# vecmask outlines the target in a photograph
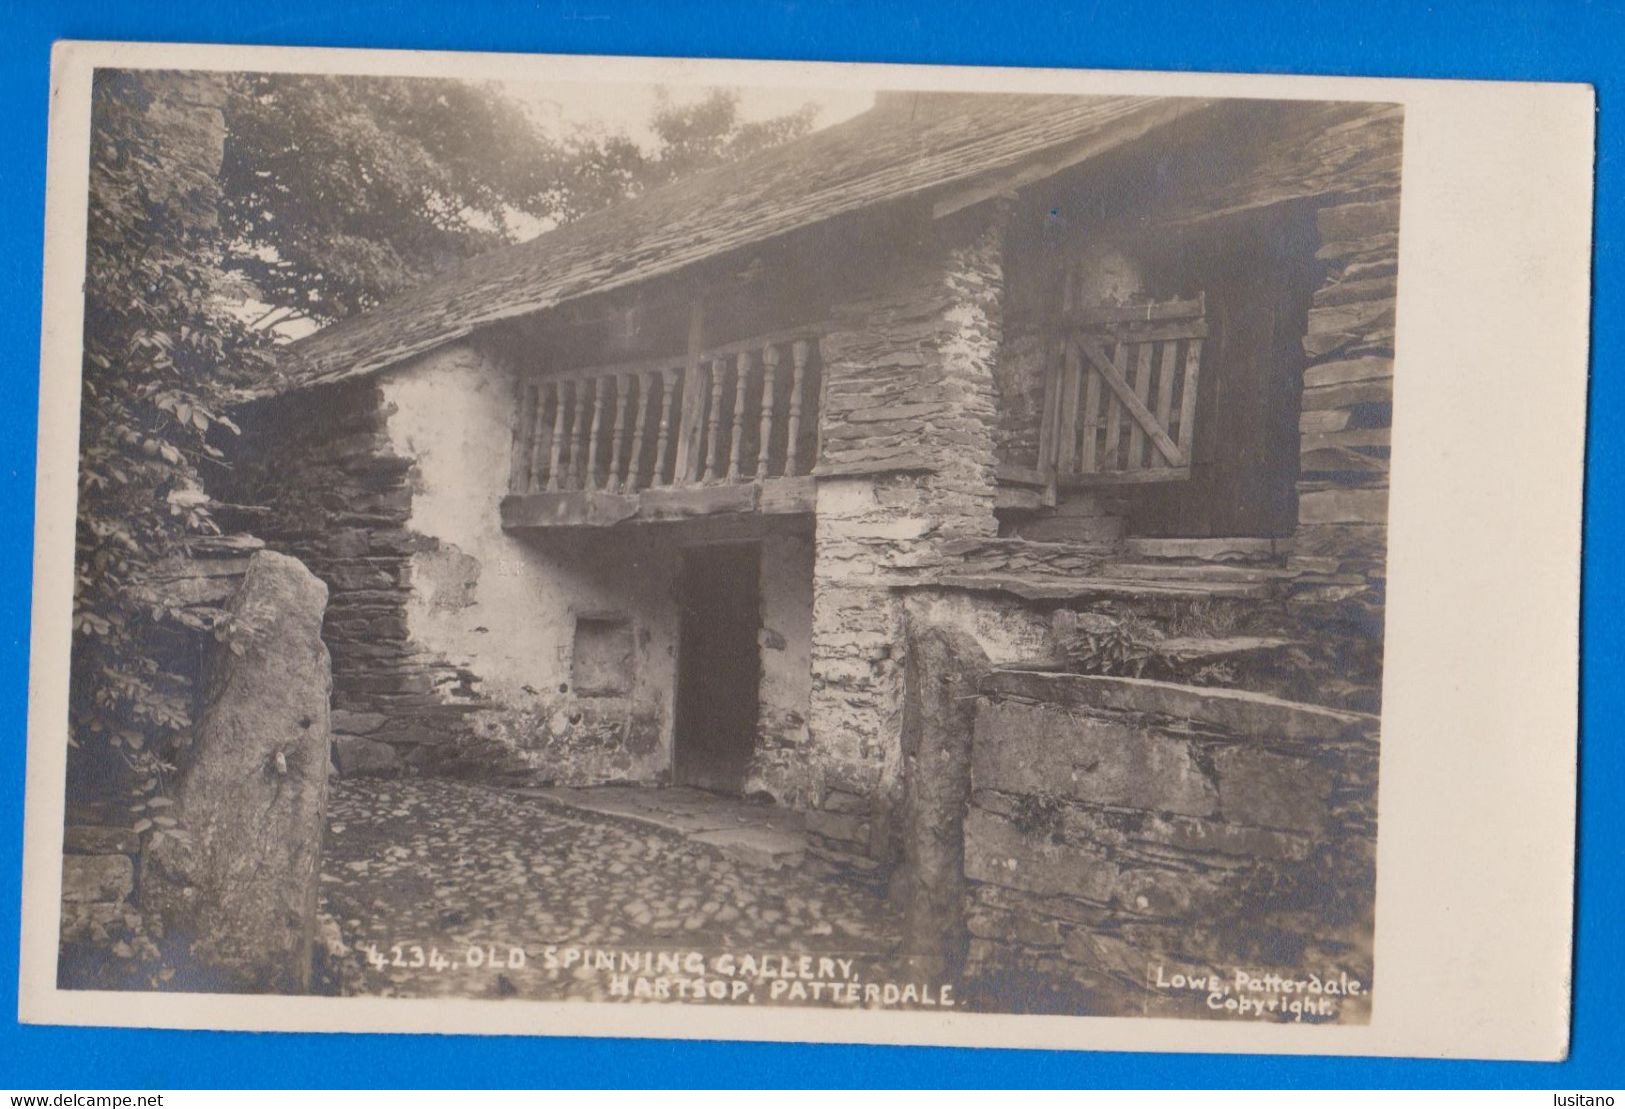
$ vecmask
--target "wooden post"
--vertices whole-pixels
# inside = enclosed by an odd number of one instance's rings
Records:
[[[519,387],[513,427],[509,487],[510,492],[522,494],[528,492],[532,457],[536,447],[536,439],[534,434],[535,414],[538,403],[538,386],[525,384]]]
[[[760,436],[756,477],[761,480],[769,476],[771,446],[774,421],[776,371],[781,356],[777,345],[769,345],[762,352],[764,371]]]
[[[1171,434],[1172,418],[1173,383],[1177,368],[1177,339],[1168,339],[1160,343],[1157,404],[1155,414],[1160,425]],[[1164,461],[1155,463],[1158,466],[1168,464]]]
[[[1064,352],[1068,344],[1065,339],[1058,341],[1046,335],[1042,359],[1044,391],[1039,429],[1038,470],[1053,479],[1057,471],[1057,462],[1060,396],[1064,379]]]
[[[1202,338],[1194,337],[1186,341],[1185,361],[1180,410],[1180,424],[1177,442],[1187,465],[1194,465],[1194,423],[1196,411],[1201,354],[1204,343]],[[1205,320],[1205,292],[1198,297],[1198,308]]]
[[[634,374],[637,385],[637,405],[634,430],[624,489],[628,492],[635,492],[639,484],[651,383],[660,380],[659,372]]]
[[[671,371],[657,371],[657,377],[661,385],[660,406],[655,464],[651,482],[651,487],[658,487],[666,483],[665,474],[669,448],[670,430],[677,393]]]
[[[584,489],[586,485],[583,475],[583,463],[585,459],[587,417],[589,402],[588,382],[584,379],[577,379],[574,384],[575,413],[571,431],[569,479],[570,486],[575,489]]]
[[[608,374],[597,377],[594,383],[593,412],[588,441],[588,449],[583,488],[589,490],[597,488],[597,467],[600,451],[601,434],[605,409],[608,405],[608,392],[611,380]]]
[[[554,416],[553,429],[549,451],[549,463],[546,489],[549,491],[558,491],[560,487],[561,454],[565,438],[564,430],[566,409],[564,383],[557,381],[554,385]]]
[[[1193,338],[1186,341],[1186,351],[1180,410],[1180,424],[1178,434],[1178,444],[1188,463],[1194,459],[1194,421],[1197,403],[1200,362],[1203,340],[1199,338]]]
[[[707,412],[707,436],[705,461],[702,482],[709,483],[715,480],[719,474],[720,442],[719,436],[725,362],[718,357],[710,363],[710,391]]]
[[[697,300],[691,305],[687,356],[685,360],[682,405],[677,434],[673,485],[683,485],[693,480],[699,471],[699,441],[703,432],[705,393],[704,385],[705,367],[701,360],[703,341],[703,303]]]
[[[793,368],[790,391],[787,429],[788,435],[784,476],[797,476],[796,467],[802,405],[802,394],[805,368],[810,350],[807,340],[798,340],[792,346]]]
[[[736,382],[732,430],[727,477],[730,482],[738,481],[741,475],[741,459],[746,398],[748,378],[753,360],[750,351],[738,353],[735,360]]]
[[[546,399],[550,392],[555,391],[556,386],[543,384],[538,386],[532,417],[532,447],[529,473],[527,477],[527,492],[540,488],[548,453],[551,449],[551,425],[548,421]]]
[[[617,491],[625,486],[625,479],[621,472],[623,457],[622,443],[625,431],[625,423],[630,391],[631,375],[616,374],[614,380],[614,385],[616,392],[616,408],[612,434],[611,453],[608,476],[606,486],[610,491]]]
[[[1083,434],[1081,459],[1083,472],[1093,472],[1097,469],[1100,450],[1099,434],[1100,424],[1100,376],[1090,367],[1083,366],[1081,356],[1075,343],[1068,343],[1069,357],[1078,362],[1078,371],[1085,379]]]
[[[1058,475],[1069,476],[1077,471],[1076,449],[1078,438],[1079,397],[1082,371],[1074,345],[1068,342],[1065,347],[1066,354],[1059,367],[1059,398],[1057,414],[1057,440],[1055,454],[1055,464]]]
[[[1149,406],[1145,403],[1151,399],[1150,388],[1153,365],[1153,343],[1143,342],[1136,347],[1136,375],[1133,382],[1136,395],[1144,408]],[[1136,418],[1131,425],[1131,432],[1126,470],[1135,470],[1143,468],[1147,440],[1146,433]]]
[[[1104,471],[1119,471],[1118,459],[1124,409],[1117,393],[1114,389],[1107,396],[1105,416],[1106,422],[1106,434],[1100,468]],[[1113,362],[1120,376],[1125,372],[1127,363],[1127,345],[1119,340],[1115,347]]]

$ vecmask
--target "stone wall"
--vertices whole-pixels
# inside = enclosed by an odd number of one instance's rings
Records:
[[[836,322],[821,343],[826,383],[817,493],[812,652],[811,729],[822,781],[816,801],[827,814],[809,822],[816,844],[842,859],[888,858],[900,760],[902,602],[892,587],[945,564],[944,545],[955,540],[996,536],[993,425],[995,417],[993,369],[1000,340],[1005,203],[996,201],[930,230],[928,240],[836,310]]]
[[[669,596],[672,552],[642,535],[629,542],[568,535],[546,545],[530,544],[501,532],[498,505],[509,470],[512,387],[502,367],[471,345],[436,352],[382,378],[290,397],[246,412],[243,475],[229,499],[269,508],[256,525],[269,542],[302,558],[332,591],[324,635],[334,658],[334,722],[340,771],[397,774],[407,765],[448,772],[488,774],[541,772],[562,781],[653,780],[666,768],[675,609]],[[635,652],[629,688],[622,695],[578,697],[572,687],[571,653],[576,617],[620,613],[630,619]]]
[[[762,542],[762,677],[758,755],[748,786],[787,800],[807,796],[805,760],[809,713],[812,548],[806,522],[700,521],[631,527],[562,529],[528,536],[502,531],[499,508],[509,475],[515,393],[509,367],[473,343],[443,349],[372,381],[320,390],[255,407],[242,417],[247,441],[228,500],[269,509],[251,515],[268,541],[303,558],[333,592],[324,635],[333,654],[338,765],[341,773],[396,774],[412,766],[425,772],[517,776],[573,784],[667,780],[672,762],[677,636],[676,574],[686,546],[721,539]],[[624,622],[630,647],[622,684],[577,689],[577,625]]]
[[[983,683],[972,755],[972,798],[965,825],[970,990],[1005,1008],[1114,1015],[1233,1016],[1211,989],[1175,988],[1174,976],[1233,984],[1237,970],[1362,983],[1362,995],[1331,998],[1335,1013],[1317,1008],[1303,1019],[1368,1020],[1373,920],[1377,719],[1240,692],[1134,679],[997,671]],[[1298,1012],[1274,1012],[1268,1019],[1297,1020]]]
[[[343,772],[362,767],[392,773],[417,746],[457,733],[465,714],[479,706],[456,668],[418,650],[409,637],[407,610],[413,552],[432,543],[409,529],[412,459],[395,454],[387,429],[389,410],[378,382],[366,381],[254,406],[238,415],[245,432],[231,476],[213,491],[217,498],[238,505],[244,521],[275,547],[298,556],[329,588],[330,597],[323,632],[334,666],[333,724]],[[442,704],[440,689],[466,690],[459,703]],[[377,739],[390,741],[387,750],[368,746]]]
[[[817,786],[809,772],[810,707],[812,686],[813,562],[813,536],[807,531],[771,530],[762,541],[759,583],[762,627],[758,637],[761,666],[755,755],[743,789],[748,794],[763,790],[782,802],[802,809],[813,801]]]
[[[1318,646],[1332,690],[1345,702],[1374,711],[1380,704],[1380,667],[1386,580],[1387,518],[1394,371],[1399,201],[1395,194],[1321,209],[1316,214],[1321,243],[1317,256],[1327,264],[1326,278],[1315,294],[1303,346],[1310,361],[1303,378],[1298,523],[1291,566],[1300,572],[1292,596],[1304,619],[1319,631]]]
[[[128,814],[105,806],[70,807],[64,833],[60,941],[70,952],[75,945],[106,946],[111,951],[112,945],[123,942],[131,923],[141,845]]]
[[[453,762],[444,763],[445,743],[423,765],[479,773],[504,766],[559,782],[654,781],[669,770],[676,622],[672,585],[678,559],[666,534],[593,529],[528,538],[502,531],[498,504],[507,492],[517,394],[509,367],[474,343],[442,350],[381,379],[391,452],[411,460],[411,498],[405,526],[424,541],[411,554],[404,610],[408,640],[418,650],[454,668],[461,683],[442,683],[433,695],[447,709],[466,699],[478,704],[463,720],[471,735],[450,744]],[[613,688],[577,688],[577,627],[584,620],[624,621],[632,644],[624,682]]]

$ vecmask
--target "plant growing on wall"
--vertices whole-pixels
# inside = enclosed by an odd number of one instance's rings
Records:
[[[1147,618],[1130,610],[1078,626],[1062,636],[1059,645],[1068,663],[1076,672],[1112,676],[1147,677],[1187,682],[1198,685],[1234,686],[1240,677],[1233,661],[1185,656],[1169,648],[1172,637]],[[1205,607],[1193,614],[1181,611],[1163,619],[1178,634],[1219,635],[1233,630],[1237,625],[1226,609],[1209,612]]]
[[[230,383],[260,381],[272,372],[275,325],[299,318],[324,323],[359,310],[455,261],[514,238],[516,214],[558,222],[711,164],[739,157],[806,131],[812,109],[753,124],[739,120],[737,95],[720,89],[693,105],[661,101],[650,124],[658,143],[647,149],[618,134],[584,133],[562,141],[549,138],[500,90],[458,81],[246,73],[99,72],[94,95],[86,281],[82,448],[76,570],[73,741],[114,754],[92,777],[131,775],[150,792],[162,779],[164,741],[189,727],[190,686],[156,657],[157,626],[201,621],[140,584],[143,572],[190,536],[216,532],[204,486],[209,467],[222,461],[218,436],[237,430],[224,412]],[[270,306],[256,319],[242,314],[245,302]]]
[[[1085,630],[1062,645],[1069,660],[1080,672],[1107,675],[1143,676],[1148,666],[1157,661],[1156,638],[1138,619],[1125,617],[1100,630]]]
[[[176,622],[200,631],[201,618],[180,612],[142,583],[142,573],[193,536],[216,532],[200,472],[222,456],[210,433],[236,430],[221,410],[220,384],[225,365],[265,368],[268,345],[228,311],[234,292],[221,264],[225,245],[217,216],[223,85],[214,77],[99,70],[94,85],[86,268],[81,440],[76,547],[71,695],[71,770],[80,784],[132,786],[149,828],[165,815],[144,800],[160,792],[170,743],[190,726],[191,690],[187,676],[161,664],[154,646]]]

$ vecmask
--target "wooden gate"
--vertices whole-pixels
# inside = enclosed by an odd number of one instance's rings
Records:
[[[1062,488],[1114,483],[1175,481],[1189,478],[1201,353],[1207,333],[1204,297],[1190,300],[1069,310],[1050,345],[1040,439],[1040,467]]]

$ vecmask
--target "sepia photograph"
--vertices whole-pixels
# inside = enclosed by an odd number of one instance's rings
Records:
[[[1413,362],[1397,325],[1411,257],[1404,97],[1186,93],[1045,91],[920,81],[875,66],[664,70],[462,66],[457,74],[302,66],[292,51],[282,66],[88,63],[73,219],[84,235],[75,309],[72,627],[59,720],[35,703],[32,741],[60,758],[47,847],[53,904],[31,891],[26,920],[55,920],[49,992],[136,1015],[133,995],[326,1001],[549,1003],[541,1032],[639,1010],[928,1014],[898,1038],[978,1042],[961,1015],[1126,1019],[1177,1045],[1182,1025],[1365,1029],[1381,1005],[1389,968],[1377,932],[1385,721],[1391,457]]]
[[[1364,1022],[1375,987],[1371,942],[1402,112],[1389,104],[809,89],[804,102],[721,86],[689,92],[360,77],[104,70],[94,85],[73,689],[59,981],[64,987],[848,1006],[951,1006],[1007,1012]]]

